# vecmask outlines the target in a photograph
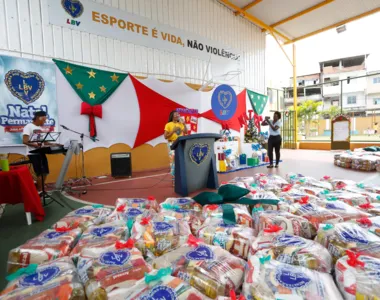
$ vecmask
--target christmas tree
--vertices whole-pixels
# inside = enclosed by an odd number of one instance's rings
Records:
[[[252,118],[248,120],[248,124],[245,131],[244,140],[245,143],[258,143],[260,142],[260,138],[258,130],[259,129],[255,126],[254,119]]]

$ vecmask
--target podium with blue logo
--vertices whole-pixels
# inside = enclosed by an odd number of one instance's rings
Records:
[[[209,134],[196,134],[180,137],[175,141],[171,147],[172,150],[175,150],[175,192],[184,197],[188,196],[190,193],[204,188],[217,189],[219,185],[218,180],[216,166],[216,161],[214,151],[214,142],[222,137],[221,135],[208,133]]]

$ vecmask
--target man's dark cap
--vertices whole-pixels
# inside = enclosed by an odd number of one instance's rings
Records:
[[[42,117],[47,115],[45,111],[38,111],[34,113],[34,117]]]

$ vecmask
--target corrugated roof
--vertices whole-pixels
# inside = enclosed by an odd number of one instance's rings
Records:
[[[371,14],[380,12],[380,0],[218,0],[232,9],[238,14],[242,15],[264,29],[272,28],[276,30],[279,38],[287,43],[291,43],[326,30],[330,29]],[[252,6],[245,10],[247,5]],[[263,23],[255,22],[257,19]]]

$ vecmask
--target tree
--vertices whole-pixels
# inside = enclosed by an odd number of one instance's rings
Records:
[[[328,109],[323,111],[322,114],[325,118],[330,119],[334,118],[337,115],[341,114],[341,108],[337,106],[330,106]],[[344,112],[343,113],[344,115]]]
[[[319,108],[323,103],[320,101],[321,102],[316,102],[313,100],[306,100],[297,107],[297,116],[299,123],[300,124],[304,123],[306,136],[309,136],[310,128],[310,124],[312,120],[314,120],[318,119],[320,113]]]

